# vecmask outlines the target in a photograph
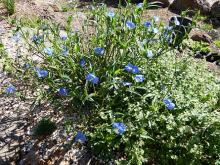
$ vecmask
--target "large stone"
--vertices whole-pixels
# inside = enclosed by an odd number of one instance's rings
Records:
[[[174,0],[150,0],[147,2],[154,2],[160,6],[163,7],[167,7],[171,5],[169,4],[172,4]]]
[[[213,41],[216,40],[220,40],[220,28],[219,30],[213,29],[208,32],[209,36],[211,36]]]
[[[207,34],[206,32],[202,31],[195,31],[193,30],[190,35],[192,40],[197,41],[201,41],[209,43],[213,42],[212,41],[212,37]]]
[[[210,5],[211,7],[216,1],[220,1],[218,0],[206,0]]]
[[[220,1],[216,1],[212,6],[211,8],[211,12],[212,16],[216,18],[220,18]]]
[[[211,7],[210,6],[209,2],[206,0],[173,0],[175,1],[171,4],[170,8],[176,10],[180,12],[182,11],[189,10],[200,10],[202,14],[209,14],[210,12]]]

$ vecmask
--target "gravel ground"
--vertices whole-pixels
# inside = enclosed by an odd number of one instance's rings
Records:
[[[67,119],[74,120],[74,114],[65,114],[61,111],[57,111],[53,109],[51,105],[45,103],[36,106],[34,103],[35,98],[31,96],[31,93],[27,93],[25,100],[22,100],[15,95],[7,96],[3,94],[0,95],[0,158],[0,164],[10,164],[31,165],[35,162],[34,164],[60,164],[64,165],[73,164],[78,164],[81,162],[83,162],[79,164],[85,164],[90,160],[91,156],[87,151],[84,146],[79,146],[72,143],[74,136],[66,133],[66,129],[64,124]],[[56,123],[57,128],[52,135],[44,138],[36,138],[33,134],[33,129],[37,122],[46,116],[50,117],[52,121]],[[20,85],[20,89],[22,90],[21,84],[17,83],[17,82],[1,73],[0,76],[1,87],[6,85],[10,83],[17,87]]]
[[[73,113],[67,115],[54,110],[50,105],[45,103],[39,106],[35,106],[34,102],[35,98],[31,92],[26,93],[26,100],[21,100],[17,95],[6,96],[4,92],[6,85],[12,84],[22,92],[22,85],[2,72],[2,65],[0,65],[0,142],[0,164],[18,164],[22,165],[35,164],[86,164],[89,160],[91,156],[88,153],[84,146],[75,146],[72,142],[73,136],[68,136],[68,140],[64,122],[67,119],[72,118]],[[36,0],[38,1],[17,1],[17,12],[13,17],[29,15],[30,13],[38,15],[42,17],[51,17],[58,21],[62,21],[69,16],[68,12],[62,15],[61,13],[53,14],[54,12],[49,10],[49,6],[55,2],[53,1],[48,1],[45,5],[45,1]],[[23,54],[28,53],[23,42],[16,43],[13,38],[13,34],[12,33],[13,27],[4,20],[0,18],[0,41],[4,46],[7,52],[11,57],[16,58]],[[50,116],[57,126],[56,131],[49,137],[38,139],[34,137],[32,131],[37,122],[45,116]],[[76,20],[74,24],[75,28],[81,23],[75,19]],[[76,13],[75,17],[79,18],[84,15]],[[5,11],[1,10],[0,14],[5,16]]]

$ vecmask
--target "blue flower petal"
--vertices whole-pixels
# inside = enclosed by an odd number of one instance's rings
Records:
[[[63,41],[67,40],[68,37],[66,32],[62,31],[61,30],[60,35],[61,40],[65,40]]]
[[[122,82],[122,85],[125,86],[131,86],[133,84],[130,82]]]
[[[75,143],[76,142],[85,143],[87,140],[86,136],[80,131],[78,131],[76,136],[74,138]]]
[[[173,27],[168,25],[167,24],[164,28],[165,30],[170,31],[174,28]]]
[[[179,27],[180,23],[177,18],[176,15],[174,18],[174,22],[177,27],[178,25]]]
[[[61,46],[62,50],[62,55],[67,56],[69,53],[69,51],[67,47],[63,45]]]
[[[132,29],[133,29],[137,26],[131,21],[127,21],[126,24],[127,28]]]
[[[86,64],[86,62],[84,58],[80,59],[80,62],[79,63],[81,67],[84,67]]]
[[[36,68],[37,75],[39,78],[43,78],[47,77],[49,73],[48,72],[47,70],[43,70],[43,69]]]
[[[117,133],[118,134],[122,135],[126,130],[126,127],[124,123],[120,122],[114,122],[112,125],[113,128],[116,129]]]
[[[65,40],[63,41],[67,40],[67,36],[61,36],[61,40]]]
[[[30,64],[26,63],[25,63],[23,67],[26,69],[28,69],[32,66]]]
[[[152,58],[154,56],[152,50],[147,50],[147,56],[148,58]]]
[[[143,8],[143,3],[138,3],[137,6],[137,8]]]
[[[45,48],[44,49],[44,53],[50,56],[54,55],[53,54],[53,49],[47,47]]]
[[[168,110],[173,110],[175,108],[175,104],[169,99],[164,99],[163,101],[165,105]]]
[[[104,48],[98,47],[97,46],[94,50],[95,54],[99,55],[103,55],[104,53]]]
[[[169,99],[165,99],[163,100],[164,104],[170,104],[172,101]]]
[[[155,22],[158,22],[160,18],[158,16],[154,16],[153,18]]]
[[[116,14],[112,11],[109,11],[107,14],[108,17],[113,18],[115,15]]]
[[[31,38],[32,42],[34,42],[35,44],[39,44],[41,42],[41,38],[42,37],[35,35]]]
[[[152,23],[147,21],[148,22],[144,22],[143,26],[144,24],[144,27],[149,28],[152,26]]]
[[[175,104],[174,103],[170,103],[170,104],[166,106],[168,110],[173,110],[175,108]]]
[[[14,93],[16,89],[15,88],[13,85],[9,85],[5,90],[5,93],[10,94]]]
[[[125,66],[125,70],[134,74],[136,74],[140,72],[138,67],[130,63]]]
[[[153,33],[157,34],[159,31],[157,28],[153,28]]]
[[[58,89],[59,94],[63,96],[67,96],[68,94],[68,90],[69,89],[62,87]]]
[[[15,42],[18,42],[20,40],[21,36],[22,35],[18,32],[16,34],[15,32],[15,36],[14,34],[12,38]]]
[[[145,80],[144,75],[136,75],[134,79],[135,79],[136,82],[143,82]]]
[[[100,79],[93,74],[94,73],[90,73],[86,75],[86,80],[92,82],[94,84],[98,84],[99,80]]]

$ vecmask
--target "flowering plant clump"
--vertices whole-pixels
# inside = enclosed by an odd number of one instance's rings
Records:
[[[42,22],[33,34],[25,32],[20,27],[19,31],[28,43],[34,53],[23,56],[20,62],[27,67],[20,68],[22,75],[23,81],[31,83],[32,89],[40,90],[40,98],[53,102],[59,103],[58,107],[69,108],[80,115],[80,129],[76,129],[75,142],[86,143],[96,156],[107,162],[113,160],[117,163],[134,164],[150,163],[155,164],[197,164],[210,162],[215,163],[220,157],[219,139],[220,117],[219,112],[215,110],[218,102],[219,83],[213,75],[207,71],[203,62],[199,62],[187,55],[177,56],[177,52],[171,43],[176,39],[171,37],[173,32],[171,27],[160,22],[160,18],[156,16],[152,18],[142,19],[143,9],[148,5],[144,3],[137,6],[129,5],[125,8],[121,8],[115,11],[109,11],[104,5],[94,6],[81,28],[78,32],[71,28],[71,18],[69,19],[65,29],[65,37],[60,36],[61,32],[59,26]],[[7,93],[17,92],[12,88],[6,87]],[[34,58],[37,54],[38,59]]]

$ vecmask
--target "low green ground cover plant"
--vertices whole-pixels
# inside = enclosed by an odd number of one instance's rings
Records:
[[[56,129],[57,128],[55,123],[53,122],[48,118],[44,118],[40,120],[35,127],[33,131],[34,136],[38,137],[39,136],[47,136],[52,134]]]
[[[192,44],[191,48],[193,52],[198,53],[196,52],[209,53],[211,51],[209,47],[209,44],[201,41],[194,41]]]
[[[218,40],[217,40],[213,41],[213,42],[217,48],[220,48],[220,41]]]
[[[30,53],[15,60],[9,71],[13,70],[21,82],[25,83],[38,93],[38,99],[46,100],[65,111],[70,110],[78,114],[79,121],[73,127],[75,141],[87,145],[94,155],[105,162],[113,161],[118,164],[142,164],[146,163],[159,164],[218,164],[220,157],[220,117],[218,108],[219,94],[219,82],[215,76],[207,70],[203,61],[198,61],[187,55],[178,56],[178,51],[172,46],[173,38],[173,26],[179,25],[178,20],[171,26],[163,26],[160,22],[160,18],[156,16],[152,18],[142,19],[141,15],[147,3],[135,5],[129,5],[125,8],[121,8],[116,11],[110,10],[104,5],[93,6],[80,30],[76,31],[71,28],[71,17],[67,22],[64,34],[58,25],[45,22],[39,22],[39,27],[32,33],[24,30],[20,25],[14,36],[15,41],[19,41],[23,37],[29,46]],[[12,83],[5,87],[5,93],[9,95],[20,91]],[[72,130],[68,127],[69,133]]]

